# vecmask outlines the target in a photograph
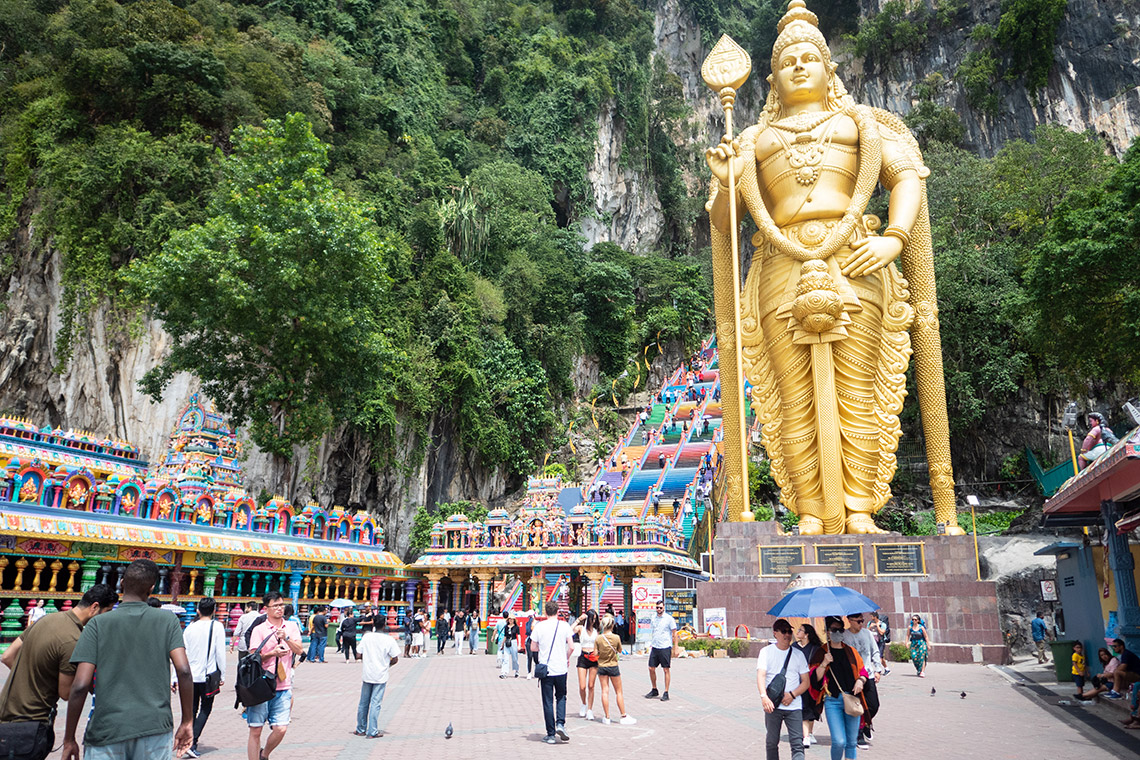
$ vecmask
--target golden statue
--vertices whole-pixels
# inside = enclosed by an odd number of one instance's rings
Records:
[[[731,111],[736,91],[751,69],[746,53],[726,37],[713,50],[701,71],[726,106],[726,137],[705,155],[714,176],[708,207],[712,228],[715,302],[724,399],[742,397],[735,363],[752,387],[751,403],[762,426],[762,439],[784,504],[798,515],[801,534],[880,533],[871,517],[889,500],[900,428],[898,417],[906,392],[905,373],[913,345],[936,517],[952,533],[961,533],[956,521],[925,177],[930,173],[906,124],[887,111],[856,105],[841,83],[816,17],[801,0],[793,0],[779,24],[771,59],[770,94],[757,124],[731,138]],[[724,403],[731,518],[750,519],[740,476],[746,445],[741,435],[743,404]],[[738,212],[743,203],[759,230],[751,241],[756,248],[742,292],[734,274]],[[879,183],[890,192],[887,226],[865,211]]]

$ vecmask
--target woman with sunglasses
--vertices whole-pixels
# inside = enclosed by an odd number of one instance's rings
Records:
[[[909,628],[909,639],[911,660],[919,678],[924,678],[928,651],[928,639],[926,627],[917,613],[911,616]]]
[[[826,646],[818,652],[813,663],[809,683],[809,693],[817,702],[822,701],[831,738],[831,760],[841,760],[845,757],[849,760],[856,758],[860,716],[848,715],[844,709],[843,694],[855,695],[866,709],[861,692],[869,676],[857,651],[843,643],[844,623],[841,617],[830,616],[825,619],[828,640]]]

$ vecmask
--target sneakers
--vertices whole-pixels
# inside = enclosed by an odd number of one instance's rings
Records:
[[[1114,690],[1111,690],[1104,694],[1105,698],[1114,700],[1123,698],[1122,694]]]
[[[611,724],[611,720],[607,717],[603,717],[601,721],[603,725],[609,725]]]
[[[582,718],[586,718],[587,716],[587,712],[588,712],[585,706],[581,706],[578,715],[578,717]]]
[[[622,725],[633,725],[637,723],[636,719],[632,717],[627,715],[622,717],[619,722]]]
[[[563,725],[556,725],[555,731],[557,736],[565,742],[570,741],[570,738]]]
[[[804,748],[808,747],[814,743],[818,743],[815,739],[813,735],[809,734],[803,737],[802,743]]]
[[[648,699],[659,697],[659,693],[657,689],[653,687],[644,697]]]
[[[669,694],[667,691],[663,692],[660,698],[661,701],[669,701]]]
[[[856,745],[858,749],[867,750],[871,749],[870,745],[865,739],[861,738],[857,740]]]
[[[184,753],[183,757],[190,758],[199,758],[200,756],[196,749],[192,748],[188,748]]]
[[[551,735],[552,736],[546,736],[542,741],[547,744],[554,745],[558,744],[559,742],[555,736]]]
[[[595,717],[592,711],[592,710],[587,709],[585,716],[586,721],[594,721]]]

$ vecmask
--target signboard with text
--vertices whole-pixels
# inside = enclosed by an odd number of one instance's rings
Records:
[[[776,546],[759,546],[759,576],[788,576],[790,566],[804,563],[803,546],[774,545]]]
[[[636,644],[644,647],[648,647],[650,636],[650,618],[656,614],[655,609],[657,602],[663,600],[663,578],[634,578],[631,585],[631,591],[633,610],[637,622],[636,633]]]
[[[889,544],[874,544],[875,564],[875,575],[925,575],[924,545],[920,543],[893,543]]]
[[[861,544],[841,544],[837,545],[819,545],[815,546],[817,563],[836,566],[836,576],[855,576],[864,575],[863,548]]]
[[[717,638],[722,638],[726,636],[727,629],[726,608],[707,608],[703,610],[703,627],[702,632]]]
[[[664,593],[665,611],[674,617],[679,627],[690,624],[695,625],[694,609],[696,600],[696,589],[666,589]]]

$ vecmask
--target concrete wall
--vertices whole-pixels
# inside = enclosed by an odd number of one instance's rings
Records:
[[[698,586],[697,610],[725,606],[729,631],[745,623],[754,634],[766,635],[774,619],[765,612],[778,601],[789,578],[760,577],[758,545],[803,545],[806,562],[815,561],[815,545],[862,544],[865,575],[840,578],[841,583],[873,599],[889,615],[894,641],[906,641],[905,619],[916,611],[927,621],[931,661],[1004,663],[1008,657],[1000,626],[996,584],[990,581],[978,581],[972,536],[935,536],[919,537],[850,535],[819,537],[778,535],[772,523],[720,523],[714,545],[717,580]],[[875,576],[873,544],[923,542],[927,574],[923,576]]]

